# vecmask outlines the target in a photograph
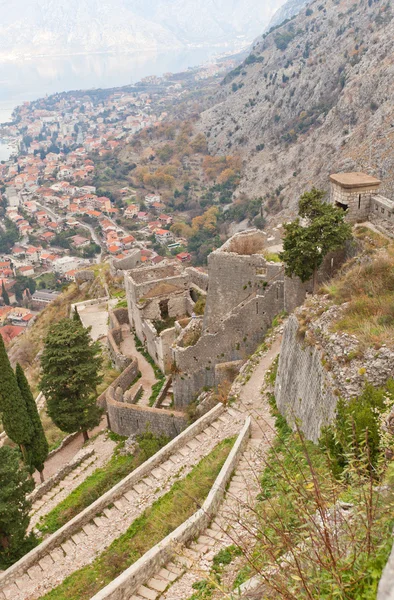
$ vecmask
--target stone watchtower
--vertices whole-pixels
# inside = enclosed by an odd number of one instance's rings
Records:
[[[361,222],[367,220],[370,214],[372,208],[371,201],[373,195],[377,194],[381,181],[374,177],[361,172],[352,172],[348,173],[340,173],[330,175],[331,189],[330,202],[346,211],[346,220],[351,223]]]

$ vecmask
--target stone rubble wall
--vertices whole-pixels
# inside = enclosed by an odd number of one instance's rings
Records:
[[[129,568],[92,598],[91,600],[128,600],[138,588],[155,572],[171,560],[175,553],[177,546],[185,545],[200,535],[207,527],[217,512],[226,492],[226,488],[244,451],[250,436],[251,428],[251,419],[248,417],[233,447],[201,508],[174,531],[147,552]]]
[[[110,271],[112,275],[116,275],[120,271],[124,271],[136,268],[141,262],[141,251],[138,249],[134,249],[128,256],[122,259],[117,259],[113,258],[110,262]]]
[[[102,408],[106,409],[106,399],[108,390],[112,387],[116,390],[119,386],[123,392],[125,392],[137,376],[139,371],[137,358],[134,358],[133,360],[111,385],[99,396],[97,400],[97,404]]]
[[[293,314],[288,320],[284,329],[275,388],[275,396],[278,409],[292,427],[297,422],[308,439],[317,442],[319,438],[321,427],[330,423],[334,417],[338,398],[334,394],[335,385],[329,373],[325,371],[322,362],[322,354],[317,348],[306,344],[299,334],[299,322]]]
[[[225,411],[225,407],[221,404],[217,404],[212,410],[190,426],[145,462],[98,499],[31,551],[0,575],[0,590],[13,582],[41,560],[45,556],[76,533],[109,505],[117,500],[143,478],[148,475],[155,468],[162,464],[194,437],[203,431]]]
[[[394,375],[394,351],[386,346],[376,349],[370,347],[361,352],[358,338],[345,332],[332,332],[331,325],[342,317],[343,306],[332,305],[326,297],[315,297],[307,309],[300,308],[288,320],[284,330],[277,375],[275,393],[278,408],[294,427],[296,419],[307,438],[315,442],[319,439],[321,427],[331,423],[335,415],[338,398],[342,397],[346,400],[359,396],[368,382],[377,387],[384,386],[389,378]],[[307,327],[303,323],[304,318],[308,317]]]
[[[187,426],[187,420],[185,414],[181,412],[173,410],[165,410],[151,407],[141,406],[137,404],[126,404],[117,397],[114,388],[111,386],[108,391],[107,396],[107,417],[111,430],[121,435],[126,436],[143,434],[150,430],[155,436],[164,435],[172,439],[179,435],[182,430]]]
[[[221,320],[217,333],[203,333],[195,345],[184,348],[174,348],[173,355],[176,371],[173,379],[176,408],[187,406],[204,387],[212,387],[216,385],[215,372],[215,366],[220,363],[246,360],[263,339],[272,322],[273,318],[283,309],[284,296],[283,284],[276,282],[267,289],[262,296],[255,296],[239,306],[226,318]]]

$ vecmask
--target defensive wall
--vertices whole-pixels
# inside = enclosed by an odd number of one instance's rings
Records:
[[[112,258],[110,262],[110,271],[113,276],[119,275],[124,271],[136,268],[141,264],[141,251],[135,247],[125,258],[121,259]]]
[[[124,308],[120,308],[109,312],[109,326],[107,336],[108,347],[112,362],[119,371],[123,371],[132,361],[132,358],[123,354],[121,350],[121,345],[123,341],[125,333],[129,332],[128,315],[128,310]]]

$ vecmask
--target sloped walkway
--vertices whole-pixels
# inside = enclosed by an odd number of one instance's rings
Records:
[[[125,332],[120,347],[122,354],[129,357],[136,357],[138,361],[139,371],[141,372],[141,376],[136,385],[138,386],[142,386],[144,391],[143,395],[139,401],[138,404],[142,406],[148,406],[148,402],[151,395],[152,386],[157,382],[153,368],[143,355],[136,349],[134,337],[132,332]]]
[[[178,549],[176,558],[155,573],[129,600],[188,600],[195,591],[192,586],[196,582],[207,578],[213,565],[213,558],[221,550],[235,543],[241,547],[247,548],[253,540],[252,533],[255,527],[253,508],[260,489],[259,480],[263,462],[275,435],[274,422],[268,405],[262,400],[261,389],[264,383],[266,373],[280,351],[281,337],[278,336],[256,366],[249,380],[240,390],[240,396],[233,414],[251,415],[252,421],[252,429],[251,436],[245,452],[232,479],[224,500],[216,517],[206,531],[187,548]]]

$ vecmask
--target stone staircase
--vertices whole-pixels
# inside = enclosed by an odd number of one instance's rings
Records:
[[[204,429],[181,445],[168,458],[145,474],[112,502],[109,494],[107,505],[103,508],[102,501],[96,514],[89,513],[90,518],[87,522],[81,515],[74,518],[72,527],[73,533],[68,537],[62,534],[62,530],[69,528],[69,524],[51,536],[42,544],[0,576],[0,600],[35,600],[61,583],[66,577],[93,560],[128,528],[137,517],[156,500],[170,490],[175,481],[186,476],[201,459],[212,451],[219,442],[238,433],[244,422],[243,414],[230,408],[224,411]],[[176,579],[182,574],[177,567],[170,566],[161,573],[173,573],[167,577]],[[55,545],[50,541],[59,537],[62,541]],[[153,591],[150,586],[147,593],[158,594],[158,590]],[[79,529],[77,526],[79,518],[82,524]],[[157,581],[161,581],[162,576],[158,574]]]
[[[39,521],[41,517],[47,514],[64,498],[68,495],[92,472],[97,468],[97,456],[94,454],[87,457],[77,466],[50,489],[39,499],[34,502],[30,512],[31,518],[28,531],[31,531]]]
[[[248,510],[248,506],[254,507],[256,496],[260,490],[258,478],[261,468],[261,459],[269,447],[269,442],[250,438],[246,449],[231,480],[230,484],[218,513],[209,526],[190,546],[177,549],[175,558],[161,568],[142,585],[137,590],[128,600],[187,600],[195,591],[192,586],[195,582],[208,577],[214,556],[221,550],[235,542],[243,547],[251,541],[249,532],[245,529],[244,524],[249,520],[252,527],[254,519],[253,511]],[[242,512],[242,524],[239,518]]]

